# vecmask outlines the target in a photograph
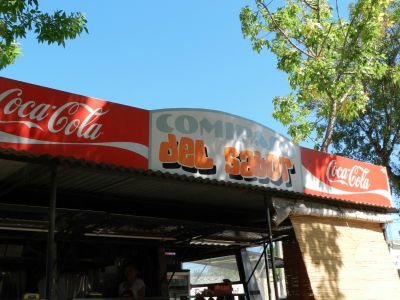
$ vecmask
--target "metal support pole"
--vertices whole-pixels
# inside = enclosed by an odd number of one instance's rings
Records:
[[[237,252],[236,253],[236,260],[239,274],[241,282],[243,282],[244,290],[246,298],[246,300],[250,300],[250,296],[248,287],[248,283],[246,280],[245,270],[244,268],[243,259],[240,250]]]
[[[248,284],[252,278],[261,260],[264,256],[266,252],[267,246],[269,244],[264,244],[263,251],[260,255],[256,263],[256,264],[252,270],[252,271],[249,277],[246,282]]]
[[[267,281],[268,295],[268,299],[271,300],[271,289],[270,285],[269,268],[269,264],[267,250],[265,244],[264,245],[264,254],[265,266]],[[271,248],[271,243],[270,246]]]
[[[49,200],[49,219],[47,245],[46,270],[46,300],[51,300],[55,298],[55,285],[56,269],[56,254],[55,231],[56,209],[57,183],[57,165],[52,166],[51,175],[50,202]]]
[[[279,277],[279,286],[280,294],[279,296],[284,298],[288,296],[286,294],[285,281],[285,277],[284,268],[280,268]],[[276,245],[276,256],[280,258],[283,258],[283,254],[282,241],[278,241],[275,245]]]
[[[274,285],[275,299],[279,300],[278,290],[276,274],[275,261],[274,253],[273,248],[273,241],[271,223],[271,219],[270,215],[269,206],[267,203],[267,199],[265,197],[264,199],[264,203],[266,211],[267,231],[268,231],[270,250],[271,262]]]

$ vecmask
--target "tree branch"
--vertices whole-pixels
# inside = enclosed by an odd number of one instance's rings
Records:
[[[283,35],[285,39],[290,45],[303,54],[311,58],[314,58],[315,56],[311,49],[307,48],[307,51],[304,50],[299,47],[294,43],[293,42],[286,32],[277,24],[273,16],[265,3],[262,2],[260,3],[266,11],[272,22],[273,23],[275,28]]]
[[[354,23],[357,16],[353,16],[348,27],[345,35],[343,44],[342,49],[342,54],[339,62],[337,66],[338,66],[338,71],[336,79],[336,82],[339,81],[342,75],[339,71],[339,66],[341,69],[343,62],[344,64],[344,49],[346,49],[347,42],[350,30],[352,28],[353,24]],[[360,33],[358,30],[357,35],[358,33],[356,40],[357,40]],[[355,41],[351,44],[355,44],[356,41]]]
[[[323,42],[321,44],[319,52],[317,49],[317,53],[316,57],[319,57],[322,52],[323,48],[330,33],[331,29],[333,25],[333,23],[331,23],[327,33],[324,38]]]
[[[336,10],[338,18],[340,25],[341,30],[345,38],[345,33],[343,29],[343,23],[342,23],[340,14],[339,9],[338,0],[334,1],[336,2]]]
[[[326,152],[327,152],[329,146],[331,142],[334,126],[336,122],[337,112],[337,102],[331,100],[330,110],[329,112],[328,123],[322,145],[321,146],[321,151]]]
[[[347,97],[353,88],[355,86],[351,85],[350,85],[346,92],[340,97],[339,102],[340,103],[342,103]]]
[[[302,0],[302,2],[306,4],[306,7],[307,5],[310,9],[315,10],[317,9],[311,4],[311,3],[306,0]]]
[[[399,122],[396,127],[391,143],[392,147],[392,149],[394,145],[398,143],[398,140],[400,136],[399,137],[400,131],[400,122]]]
[[[356,119],[356,122],[358,125],[366,135],[369,141],[373,146],[377,155],[381,158],[382,162],[386,160],[384,155],[383,154],[382,148],[375,138],[373,138],[372,133],[372,126],[369,124],[365,124],[365,128],[364,125],[364,123],[362,119]]]
[[[384,116],[385,122],[383,122],[387,124],[382,124],[381,131],[382,131],[383,139],[383,148],[387,150],[390,154],[391,153],[394,145],[390,143],[390,137],[392,134],[393,126],[392,128],[391,115],[389,104],[386,104],[384,110]],[[385,94],[385,87],[383,84],[383,94]]]
[[[386,166],[389,178],[392,181],[393,185],[397,191],[398,193],[400,190],[400,175],[398,175],[393,172],[393,168],[389,165]]]

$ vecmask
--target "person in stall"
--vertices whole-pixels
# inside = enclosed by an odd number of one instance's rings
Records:
[[[232,294],[233,289],[232,286],[232,282],[228,279],[223,279],[223,283],[219,286],[220,292],[223,295],[219,295],[217,298],[217,300],[234,300],[234,296]]]
[[[125,270],[126,281],[122,282],[119,286],[118,293],[120,297],[127,297],[135,299],[142,298],[145,296],[145,284],[143,280],[139,278],[138,279],[138,275],[139,271],[137,267],[134,263],[130,263],[126,265]]]

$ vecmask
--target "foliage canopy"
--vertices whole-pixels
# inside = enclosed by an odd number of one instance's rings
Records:
[[[83,31],[87,32],[86,20],[83,14],[79,12],[75,12],[68,14],[63,11],[58,10],[51,14],[43,12],[39,9],[39,0],[0,0],[0,69],[12,64],[21,52],[17,40],[21,38],[25,38],[29,30],[34,32],[39,43],[47,42],[49,44],[55,43],[59,45],[65,46],[65,41],[69,39],[73,39],[80,35]]]
[[[370,95],[363,85],[367,80],[383,78],[389,68],[385,56],[381,51],[384,39],[385,29],[394,25],[388,10],[391,0],[361,0],[350,6],[348,18],[342,17],[337,0],[333,6],[326,0],[288,0],[278,8],[272,10],[271,5],[272,1],[268,3],[262,0],[255,0],[255,8],[243,7],[240,16],[244,36],[250,39],[254,50],[260,52],[266,47],[276,55],[278,62],[277,68],[287,73],[292,92],[288,95],[275,97],[273,116],[288,128],[288,132],[296,142],[312,137],[322,151],[327,151],[332,139],[335,124],[338,118],[344,122],[350,122],[364,112],[369,101]],[[393,70],[393,77],[400,78],[399,68]]]
[[[398,74],[399,70],[400,52],[400,3],[396,2],[391,5],[388,12],[394,23],[390,26],[385,28],[384,41],[381,45],[380,50],[385,56],[385,62],[387,66],[385,74],[380,79],[372,78],[364,82],[364,89],[369,96],[369,100],[364,112],[360,116],[349,123],[344,120],[339,119],[335,127],[333,137],[333,146],[336,151],[344,155],[376,164],[382,165],[387,167],[389,178],[391,179],[392,190],[400,197],[400,88],[400,82]]]

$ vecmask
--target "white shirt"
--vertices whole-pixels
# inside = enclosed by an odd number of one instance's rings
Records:
[[[119,296],[123,296],[122,295],[125,291],[130,290],[132,293],[134,297],[138,297],[138,293],[141,289],[145,287],[145,284],[143,280],[137,277],[133,283],[126,281],[122,282],[119,286]]]

